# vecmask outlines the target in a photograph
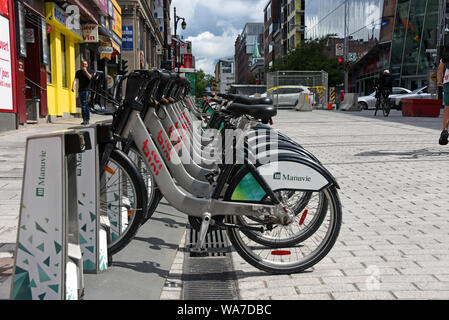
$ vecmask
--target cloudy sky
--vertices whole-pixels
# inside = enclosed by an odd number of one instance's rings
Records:
[[[182,30],[180,21],[178,25],[177,33],[183,36],[185,40],[192,41],[193,54],[196,60],[196,69],[202,69],[207,73],[214,74],[215,65],[218,59],[233,56],[236,37],[241,33],[246,22],[263,22],[263,10],[268,2],[267,0],[173,0],[171,7],[171,16],[173,20],[173,8],[176,7],[177,15],[186,19],[187,26],[186,30]],[[172,33],[174,33],[173,25],[172,27]]]

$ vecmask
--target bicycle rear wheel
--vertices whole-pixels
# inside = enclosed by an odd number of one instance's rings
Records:
[[[335,186],[331,186],[321,191],[327,202],[326,214],[320,226],[312,235],[302,242],[290,246],[286,245],[275,248],[271,246],[266,246],[254,241],[246,236],[244,232],[237,228],[228,228],[228,235],[231,242],[239,255],[247,262],[257,268],[275,274],[287,274],[301,272],[313,266],[325,257],[334,245],[338,236],[342,220],[341,204]],[[230,222],[238,223],[238,216],[229,217]]]
[[[110,223],[110,242],[108,245],[108,253],[114,254],[123,249],[133,238],[137,232],[143,220],[146,207],[147,195],[144,181],[133,162],[120,150],[114,148],[107,163],[102,170],[100,182],[100,211],[102,215],[107,215]]]

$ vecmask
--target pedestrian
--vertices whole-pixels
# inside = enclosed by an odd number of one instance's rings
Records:
[[[92,74],[91,76],[92,71],[88,70],[88,64],[87,60],[82,60],[81,65],[81,69],[76,72],[75,77],[72,84],[72,92],[75,92],[76,85],[78,82],[78,91],[82,112],[83,122],[80,124],[84,125],[88,125],[90,120],[90,112],[88,104],[89,91],[88,90],[90,81],[92,78]]]
[[[341,104],[343,103],[345,94],[344,91],[345,90],[340,90],[340,94],[337,105],[337,110],[339,109]]]
[[[443,97],[444,109],[442,117],[443,119],[443,129],[440,136],[439,141],[440,145],[448,145],[448,139],[449,133],[448,135],[449,113],[449,69],[449,44],[446,44],[442,52],[442,58],[438,67],[437,76],[438,86],[443,87]]]

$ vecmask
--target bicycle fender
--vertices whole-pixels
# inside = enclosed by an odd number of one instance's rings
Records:
[[[279,154],[278,159],[257,167],[258,172],[261,174],[268,184],[273,190],[286,189],[294,189],[312,191],[320,191],[332,185],[339,189],[340,188],[336,180],[326,168],[320,164],[300,155],[290,154],[282,153],[284,154]]]

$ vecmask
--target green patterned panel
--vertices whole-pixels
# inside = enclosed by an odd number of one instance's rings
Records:
[[[231,197],[231,200],[236,201],[261,201],[266,195],[266,193],[251,173],[248,173],[239,183],[235,189]]]

